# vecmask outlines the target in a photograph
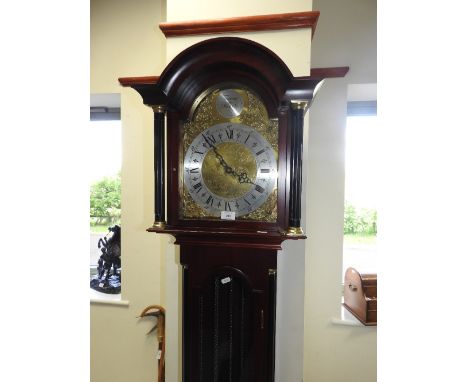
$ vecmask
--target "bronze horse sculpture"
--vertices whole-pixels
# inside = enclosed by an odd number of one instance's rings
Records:
[[[115,294],[120,292],[121,275],[119,270],[121,266],[121,230],[120,226],[116,225],[108,228],[109,232],[104,238],[100,238],[98,242],[98,247],[102,253],[98,261],[97,276],[93,277],[90,284],[91,288],[106,293],[111,293]],[[112,233],[112,237],[108,238],[107,237],[110,233]]]

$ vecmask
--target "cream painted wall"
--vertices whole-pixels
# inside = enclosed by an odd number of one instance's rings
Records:
[[[90,43],[91,49],[91,93],[119,92],[122,90],[116,78],[128,76],[159,74],[165,64],[165,38],[158,26],[165,18],[165,0],[91,0],[91,39]]]
[[[168,0],[169,5],[167,11],[167,21],[178,21],[234,17],[281,13],[309,11],[312,9],[312,0],[293,0],[285,1],[263,0],[246,0],[224,1],[202,0],[193,1],[189,0],[178,0],[174,1]]]
[[[161,296],[161,258],[163,239],[144,230],[153,223],[153,178],[152,111],[142,104],[140,96],[131,89],[120,87],[117,77],[159,74],[165,65],[165,40],[157,25],[165,19],[165,5],[159,0],[91,0],[91,93],[121,93],[123,157],[122,168],[122,265],[123,275],[122,298],[129,301],[129,306],[91,304],[91,381],[96,382],[156,381],[157,363],[156,359],[157,343],[154,335],[146,335],[154,323],[150,320],[139,320],[135,317],[148,305],[163,303]]]
[[[314,10],[320,10],[320,15],[312,45],[311,58],[313,67],[349,66],[350,70],[344,80],[348,83],[375,83],[377,79],[377,39],[376,0],[314,0]]]
[[[304,372],[304,382],[375,382],[377,377],[376,368],[376,349],[377,333],[376,328],[333,325],[329,320],[333,317],[340,317],[341,290],[343,205],[344,195],[344,160],[347,84],[376,83],[376,0],[314,0],[314,6],[321,14],[312,45],[311,59],[312,67],[350,66],[350,71],[344,79],[332,79],[326,80],[310,110],[309,152],[307,221],[306,266]]]

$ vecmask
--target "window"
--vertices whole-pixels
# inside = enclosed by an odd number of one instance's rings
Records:
[[[376,273],[376,266],[377,250],[376,246],[377,226],[377,208],[376,191],[377,183],[376,176],[378,172],[377,151],[376,102],[349,102],[346,129],[346,150],[345,203],[344,226],[343,271],[343,277],[347,267],[353,267],[362,273]]]
[[[121,181],[120,177],[121,165],[121,132],[120,109],[120,96],[116,94],[98,95],[92,95],[91,100],[89,135],[89,149],[88,154],[91,158],[89,171],[90,195],[90,273],[91,277],[97,274],[98,261],[102,253],[98,246],[99,240],[105,237],[109,239],[113,234],[108,228],[116,225],[120,226],[121,206]]]

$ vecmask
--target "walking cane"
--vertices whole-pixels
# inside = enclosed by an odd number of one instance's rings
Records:
[[[157,329],[156,333],[158,340],[158,382],[165,382],[165,310],[162,306],[158,305],[151,305],[146,307],[137,318],[150,317],[157,317],[157,323],[147,334],[151,333]]]

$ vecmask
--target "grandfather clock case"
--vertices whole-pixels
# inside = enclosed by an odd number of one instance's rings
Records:
[[[305,239],[301,226],[302,150],[303,119],[317,86],[326,75],[294,77],[282,60],[266,47],[246,39],[221,37],[206,40],[184,50],[170,63],[159,77],[120,78],[121,84],[135,89],[154,113],[155,221],[149,232],[173,235],[180,248],[180,264],[183,270],[183,334],[183,382],[189,382],[273,382],[275,374],[275,323],[277,280],[277,256],[283,241]]]

